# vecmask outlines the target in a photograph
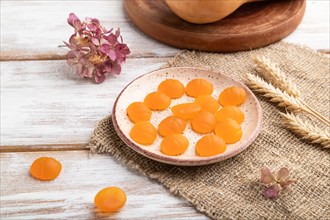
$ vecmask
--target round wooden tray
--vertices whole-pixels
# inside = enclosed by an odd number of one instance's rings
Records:
[[[124,4],[127,15],[140,30],[157,40],[170,45],[180,48],[190,49],[214,52],[232,52],[252,49],[268,45],[284,38],[294,31],[301,21],[305,12],[306,0],[274,0],[261,2],[249,3],[242,6],[232,14],[220,21],[208,24],[194,24],[184,21],[173,13],[166,4],[164,0],[125,0]]]

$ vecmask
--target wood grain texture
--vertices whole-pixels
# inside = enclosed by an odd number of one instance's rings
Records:
[[[74,33],[74,29],[67,24],[67,18],[69,13],[73,12],[81,19],[88,17],[95,17],[99,19],[105,27],[120,28],[124,41],[130,48],[132,52],[130,57],[164,57],[173,56],[179,51],[174,49],[169,50],[167,46],[151,39],[136,29],[128,21],[124,12],[121,0],[107,1],[109,0],[95,1],[33,1],[29,0],[17,1],[1,1],[1,52],[0,61],[13,60],[64,59],[68,49],[62,46],[64,41],[68,41],[69,37]],[[31,17],[31,12],[37,12],[37,15]]]
[[[195,24],[185,21],[174,14],[164,0],[156,0],[152,1],[146,0],[125,0],[125,9],[129,18],[139,29],[148,35],[159,41],[178,48],[198,50],[212,52],[233,52],[245,50],[249,50],[265,46],[280,40],[292,33],[301,21],[305,11],[306,1],[302,0],[266,1],[255,3],[244,4],[233,13],[226,17],[216,22],[205,24]]]
[[[74,144],[45,144],[25,145],[1,145],[0,149],[0,153],[7,152],[30,152],[49,151],[70,151],[74,150],[76,151],[81,150],[85,150],[86,151],[90,149],[86,147],[86,143],[76,143]]]
[[[23,1],[1,1],[1,43],[0,60],[25,60],[48,59],[63,59],[68,50],[58,45],[63,45],[62,40],[67,40],[73,32],[72,28],[67,25],[66,20],[69,13],[74,12],[82,18],[85,16],[95,17],[99,18],[105,27],[120,27],[125,42],[130,47],[132,52],[131,57],[168,57],[172,56],[178,52],[178,50],[155,41],[138,30],[134,26],[130,24],[123,10],[122,0],[112,1],[101,0],[97,1],[34,1],[27,0]],[[303,44],[307,45],[315,49],[329,49],[329,13],[330,1],[308,0],[305,16],[301,24],[292,35],[285,39],[286,41]],[[37,16],[30,16],[32,11],[38,12]],[[28,29],[21,27],[29,27]]]
[[[0,142],[1,148],[0,181],[0,219],[7,219],[157,219],[207,219],[204,215],[199,214],[186,202],[173,196],[158,184],[127,169],[108,156],[96,155],[89,156],[86,151],[66,151],[72,149],[80,149],[88,140],[95,125],[101,118],[110,113],[115,98],[122,88],[129,82],[141,74],[158,68],[170,57],[174,56],[178,50],[155,41],[142,33],[130,24],[124,12],[121,0],[70,1],[22,0],[18,1],[4,0],[1,4],[0,22],[1,30],[1,43],[0,60],[46,60],[29,62],[0,62],[1,82],[1,131]],[[67,40],[72,33],[72,29],[65,22],[69,12],[74,12],[82,18],[85,16],[98,17],[106,27],[120,27],[125,41],[133,51],[120,76],[111,78],[101,85],[95,85],[87,80],[79,79],[74,76],[74,70],[66,65],[64,60],[67,49],[62,47],[62,40]],[[306,14],[300,26],[286,41],[308,45],[313,48],[329,52],[329,1],[308,0]],[[119,185],[129,194],[128,203],[122,211],[113,215],[101,215],[95,212],[92,200],[97,190],[110,185]],[[64,166],[62,173],[54,182],[39,182],[29,177],[28,168],[35,158],[46,155],[58,158]],[[61,150],[61,152],[38,152],[4,153],[2,151],[41,151],[44,150]]]
[[[112,76],[102,84],[95,84],[88,79],[81,79],[76,76],[74,68],[70,68],[65,61],[47,61],[1,62],[1,145],[5,146],[16,145],[23,147],[27,145],[58,144],[76,144],[87,143],[93,130],[96,125],[102,118],[111,113],[114,101],[121,90],[131,81],[140,75],[158,68],[166,62],[167,58],[137,58],[128,60],[123,66],[122,74],[118,76]]]
[[[188,202],[183,200],[168,193],[164,187],[133,171],[129,170],[107,155],[91,155],[87,152],[77,151],[61,152],[1,153],[1,184],[0,217],[2,219],[119,219],[208,219],[202,214],[197,212]],[[94,197],[99,190],[109,186],[117,186],[123,189],[127,195],[127,203],[121,211],[113,214],[103,214],[98,212],[95,208],[93,201]],[[62,172],[54,181],[46,182],[36,180],[29,175],[29,168],[34,159],[42,156],[49,156],[58,159],[62,164]]]

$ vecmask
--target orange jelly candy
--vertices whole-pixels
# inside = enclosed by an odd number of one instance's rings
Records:
[[[244,89],[239,87],[233,86],[234,87],[229,87],[225,89],[220,93],[219,98],[219,103],[223,106],[227,106],[231,105],[238,106],[242,104],[245,101],[246,97],[246,93]]]
[[[167,95],[171,98],[174,99],[179,98],[184,95],[185,89],[184,85],[178,80],[174,79],[167,79],[159,84],[158,89],[158,91],[163,93]]]
[[[215,127],[217,122],[215,117],[212,113],[208,112],[200,112],[193,118],[191,122],[192,128],[195,132],[203,134],[208,133],[213,131]]]
[[[193,97],[197,97],[201,95],[211,95],[213,91],[213,85],[208,81],[207,80],[198,78],[199,79],[194,79],[189,82],[186,87],[186,94],[189,96]]]
[[[160,149],[163,154],[171,156],[175,156],[183,154],[185,152],[189,145],[189,143],[188,139],[184,136],[180,134],[173,134],[166,137],[165,137],[161,143]]]
[[[220,105],[217,100],[213,97],[209,95],[201,95],[196,98],[194,102],[198,104],[202,107],[202,112],[209,112],[214,113],[219,109]]]
[[[133,123],[136,123],[140,121],[146,121],[150,120],[152,114],[151,110],[143,103],[141,102],[135,102],[131,104],[130,104],[127,109],[127,114],[130,119]]]
[[[161,92],[153,92],[149,94],[148,94],[144,100],[144,102],[147,106],[148,107],[152,110],[163,110],[169,107],[171,103],[171,98],[165,94]]]
[[[126,201],[126,196],[125,192],[121,189],[117,187],[107,187],[109,188],[105,188],[98,192],[94,199],[94,203],[99,210],[103,212],[115,212],[122,208],[125,205]]]
[[[157,136],[157,132],[155,128],[150,122],[146,121],[142,121],[137,123],[136,123],[131,130],[130,135],[133,140],[138,143],[144,145],[148,145],[152,144],[155,140]]]
[[[30,168],[30,172],[33,177],[40,180],[52,180],[56,178],[60,173],[62,169],[62,166],[60,162],[53,158],[49,157],[40,157],[33,162]]]
[[[240,140],[242,136],[242,130],[239,124],[234,120],[230,118],[228,118],[221,121],[216,125],[215,130],[216,135],[222,137],[227,144],[231,144],[236,142]]]
[[[201,110],[201,106],[195,103],[182,103],[184,104],[179,104],[172,107],[171,109],[174,115],[183,119],[190,119],[195,117]]]
[[[224,140],[220,137],[216,135],[212,134],[204,136],[199,140],[197,141],[195,150],[197,155],[203,157],[213,156],[225,152],[226,148],[226,144]]]
[[[178,117],[174,116],[170,116],[162,120],[158,126],[158,132],[161,136],[165,137],[172,134],[181,134],[184,130],[186,126],[186,121]]]
[[[230,118],[234,120],[240,124],[244,121],[244,115],[243,113],[238,107],[234,106],[226,106],[222,108],[217,112],[216,112],[215,116],[216,118],[219,122],[222,121],[227,118]]]

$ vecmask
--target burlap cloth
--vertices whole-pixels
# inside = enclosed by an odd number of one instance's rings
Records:
[[[153,179],[157,180],[175,194],[183,197],[194,205],[196,209],[215,219],[330,219],[330,162],[329,151],[303,141],[282,126],[278,110],[281,110],[258,94],[263,111],[263,128],[261,133],[252,145],[239,155],[225,161],[212,165],[197,167],[181,167],[159,163],[137,154],[123,143],[116,134],[113,128],[110,115],[102,120],[97,126],[89,144],[90,149],[99,153],[108,153],[130,167]],[[189,66],[210,68],[245,82],[245,74],[254,71],[251,55],[261,54],[279,63],[280,67],[298,84],[304,99],[322,113],[329,117],[330,101],[329,79],[330,75],[330,59],[312,50],[295,45],[282,42],[264,48],[252,51],[226,54],[216,54],[185,51],[168,62],[167,66]],[[297,184],[291,186],[276,200],[265,199],[262,194],[263,187],[259,184],[260,174],[260,169],[265,164],[273,170],[286,165],[290,170],[292,177],[298,180]]]

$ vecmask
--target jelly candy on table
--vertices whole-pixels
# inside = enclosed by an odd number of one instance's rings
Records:
[[[115,212],[122,208],[125,205],[126,201],[126,196],[125,192],[121,189],[117,187],[107,187],[98,192],[96,196],[94,198],[94,203],[98,209],[102,212]]]
[[[49,157],[40,157],[33,162],[30,167],[30,173],[33,177],[37,179],[46,181],[55,179],[60,173],[62,169],[62,166],[60,162],[53,158]]]

